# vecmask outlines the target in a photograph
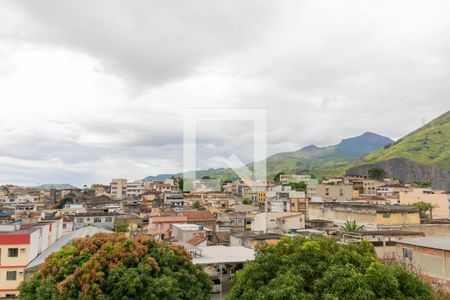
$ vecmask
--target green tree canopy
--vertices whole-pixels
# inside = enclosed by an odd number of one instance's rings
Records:
[[[422,201],[420,201],[412,204],[412,206],[419,208],[420,217],[423,219],[432,218],[433,215],[432,214],[433,209],[439,207],[436,205],[434,205],[430,203]]]
[[[291,186],[292,189],[296,191],[301,191],[306,192],[307,188],[307,184],[304,182],[302,181],[297,183],[293,182],[292,182],[287,185]]]
[[[279,182],[280,180],[280,175],[284,175],[284,172],[280,172],[278,173],[274,176],[274,180],[275,182]]]
[[[251,205],[252,204],[252,200],[251,200],[247,198],[245,198],[244,200],[243,198],[242,204],[247,205]]]
[[[228,299],[309,299],[313,300],[324,299],[334,300],[345,299],[365,300],[386,299],[432,299],[432,290],[430,286],[422,281],[414,274],[407,271],[399,265],[390,266],[384,265],[377,259],[373,246],[369,243],[364,241],[357,245],[342,245],[329,238],[313,236],[309,237],[283,237],[276,246],[263,244],[256,249],[256,260],[246,263],[244,268],[236,273],[232,280],[233,285]]]
[[[193,204],[192,207],[195,209],[200,209],[202,206],[200,202],[201,201],[196,200]]]
[[[386,172],[381,168],[373,168],[368,170],[368,174],[369,178],[377,180],[383,180],[385,178],[386,174]]]
[[[73,199],[70,197],[65,197],[61,199],[55,207],[57,209],[61,209],[65,207],[65,204],[69,204],[73,203]]]
[[[123,224],[118,224],[114,225],[113,230],[115,232],[128,232],[129,228],[128,224],[121,223]]]
[[[193,264],[190,260],[189,255],[184,248],[153,240],[147,237],[128,238],[117,234],[97,234],[92,237],[75,240],[69,245],[47,258],[41,269],[30,279],[22,283],[20,287],[20,298],[28,300],[61,299],[175,299],[209,299],[212,283],[202,268]]]

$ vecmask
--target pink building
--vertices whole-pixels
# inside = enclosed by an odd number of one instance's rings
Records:
[[[166,216],[153,216],[149,218],[149,234],[153,235],[154,236],[159,236],[160,238],[169,237],[170,227],[171,224],[180,224],[187,223],[187,217],[182,215],[168,215]]]

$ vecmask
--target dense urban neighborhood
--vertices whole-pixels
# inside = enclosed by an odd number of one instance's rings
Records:
[[[8,185],[2,187],[0,194],[0,287],[0,297],[18,296],[21,283],[36,274],[46,263],[46,259],[78,239],[95,235],[115,232],[126,237],[145,236],[185,248],[193,263],[202,265],[215,284],[213,290],[220,294],[229,292],[231,277],[248,262],[255,260],[255,251],[261,243],[276,245],[286,237],[296,237],[321,236],[336,240],[341,244],[350,245],[368,242],[373,246],[380,261],[390,264],[397,262],[416,266],[422,279],[434,284],[450,287],[449,261],[450,257],[450,194],[446,191],[404,183],[392,178],[384,178],[382,170],[374,169],[366,176],[345,176],[320,181],[307,174],[278,174],[273,180],[259,181],[244,179],[223,183],[221,192],[202,189],[183,193],[181,177],[159,181],[112,179],[109,185],[94,184],[90,187],[31,188]]]
[[[193,0],[136,1],[124,0],[71,1],[45,0],[36,1],[0,0],[0,300],[418,300],[450,300],[450,0],[357,1]]]

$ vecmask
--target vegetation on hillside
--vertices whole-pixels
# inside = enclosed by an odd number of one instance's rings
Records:
[[[329,238],[319,237],[284,237],[276,246],[264,244],[257,249],[255,261],[247,263],[244,268],[238,272],[232,280],[233,285],[228,299],[325,299],[329,300],[348,299],[362,300],[383,299],[433,299],[433,293],[431,287],[422,281],[414,274],[409,272],[401,266],[397,265],[388,266],[383,264],[377,259],[373,246],[367,242],[363,242],[357,245],[342,245]]]
[[[99,299],[209,299],[212,283],[206,273],[198,266],[193,265],[188,254],[184,248],[156,241],[147,237],[128,238],[122,235],[114,234],[98,234],[93,237],[78,239],[46,259],[45,263],[37,274],[33,275],[31,279],[23,282],[20,287],[20,298],[25,300]]]
[[[362,164],[379,162],[394,158],[405,158],[418,163],[427,165],[434,164],[450,171],[450,111],[449,111],[392,144],[384,147],[372,152],[363,158],[359,163]]]

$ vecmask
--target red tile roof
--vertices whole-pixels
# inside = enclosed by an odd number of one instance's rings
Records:
[[[186,242],[192,245],[196,246],[200,244],[206,240],[206,238],[202,236],[196,236]]]
[[[187,217],[187,221],[211,221],[211,220],[215,221],[215,217],[212,214],[212,213],[206,210],[200,210],[198,211],[187,211],[183,212],[183,215]]]

